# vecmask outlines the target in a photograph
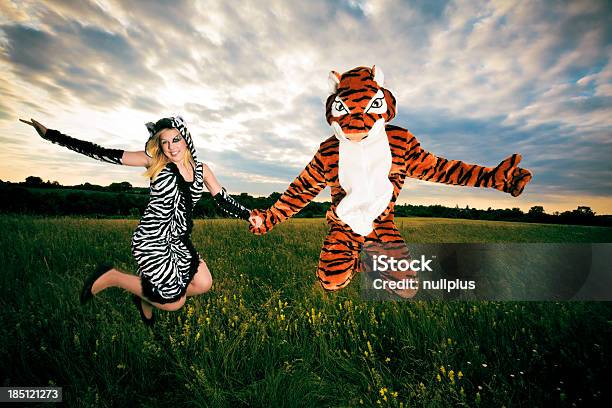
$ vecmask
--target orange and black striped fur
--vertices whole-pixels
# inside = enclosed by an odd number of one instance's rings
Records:
[[[332,291],[346,287],[358,270],[360,248],[370,242],[395,243],[400,248],[404,247],[404,243],[394,223],[394,206],[406,177],[454,185],[494,188],[518,196],[531,178],[530,171],[517,167],[521,157],[515,153],[495,167],[485,167],[439,157],[424,150],[416,138],[407,130],[397,126],[386,124],[385,129],[391,152],[392,162],[388,177],[393,186],[393,194],[388,206],[373,222],[373,231],[366,236],[359,235],[338,217],[336,208],[346,194],[339,182],[339,139],[333,135],[322,143],[311,161],[270,209],[264,211],[254,210],[264,218],[264,224],[256,229],[251,226],[251,231],[257,234],[263,234],[271,230],[274,225],[294,215],[304,207],[327,185],[331,188],[332,204],[326,216],[330,231],[324,241],[317,270],[317,276],[323,288]],[[395,116],[395,97],[375,81],[375,68],[358,67],[341,75],[331,72],[338,78],[337,91],[327,99],[327,119],[330,124],[337,122],[345,133],[369,131],[377,120],[382,118],[387,122]],[[386,112],[376,114],[366,113],[366,108],[380,89],[383,93],[387,106]],[[338,96],[350,111],[340,117],[331,115],[332,106]],[[400,296],[410,296],[415,293],[399,292]]]

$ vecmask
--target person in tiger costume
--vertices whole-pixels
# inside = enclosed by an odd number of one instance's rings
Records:
[[[383,87],[384,77],[381,70],[374,66],[354,68],[342,74],[332,71],[329,76],[330,94],[326,102],[326,118],[335,134],[323,141],[313,158],[272,207],[264,211],[254,210],[253,214],[258,220],[249,226],[250,231],[258,235],[267,233],[277,224],[300,212],[326,185],[331,187],[332,204],[325,217],[331,229],[324,241],[318,265],[317,276],[323,288],[328,291],[335,291],[346,287],[360,267],[359,252],[365,245],[378,243],[397,248],[406,248],[394,221],[394,205],[406,177],[453,185],[494,188],[518,197],[532,177],[531,172],[518,166],[522,156],[514,153],[495,167],[487,167],[439,157],[423,149],[417,139],[407,129],[388,124],[396,115],[396,101],[391,92]],[[397,295],[411,298],[416,292],[412,290],[395,290]]]

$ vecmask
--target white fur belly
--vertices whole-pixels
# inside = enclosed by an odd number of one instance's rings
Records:
[[[359,142],[353,142],[345,138],[339,140],[339,167],[338,174],[340,186],[344,189],[346,195],[337,206],[336,213],[341,220],[350,226],[353,231],[363,236],[370,234],[373,229],[373,222],[389,205],[393,192],[393,186],[388,177],[392,163],[392,157],[387,135],[384,129],[384,122],[377,122],[366,139]]]

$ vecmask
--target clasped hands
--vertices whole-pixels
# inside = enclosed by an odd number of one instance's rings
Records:
[[[260,228],[263,224],[263,217],[256,211],[252,211],[250,216],[248,220],[251,226],[251,228],[255,230]]]

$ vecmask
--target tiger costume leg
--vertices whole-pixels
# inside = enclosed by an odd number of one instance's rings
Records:
[[[366,237],[356,234],[350,230],[341,226],[333,227],[324,241],[319,260],[316,274],[321,286],[327,291],[337,291],[347,286],[358,272],[369,271],[368,266],[362,265],[362,262],[371,262],[373,255],[384,255],[399,260],[403,259],[410,260],[409,251],[392,219],[377,222],[374,231]],[[398,281],[415,278],[417,274],[412,271],[396,271],[377,272],[377,276],[387,281]],[[404,298],[412,298],[417,292],[413,289],[385,289],[389,292]],[[365,250],[367,255],[362,260],[361,252]]]
[[[410,261],[410,252],[394,222],[393,215],[391,211],[381,220],[378,219],[374,221],[374,229],[371,235],[377,237],[368,243],[366,241],[366,249],[368,253],[368,258],[374,255],[385,255],[393,258],[398,261],[403,260]],[[390,282],[399,282],[403,280],[407,280],[416,279],[416,273],[410,270],[402,271],[396,268],[395,270],[379,271],[374,273],[385,281]],[[410,298],[414,297],[416,293],[416,289],[390,289],[388,286],[384,289],[388,292],[404,298]],[[369,269],[363,268],[367,271]]]
[[[322,248],[316,273],[322,287],[327,291],[335,291],[343,288],[349,284],[355,274],[359,269],[359,254],[365,239],[351,231],[339,228],[333,228],[325,239]]]

